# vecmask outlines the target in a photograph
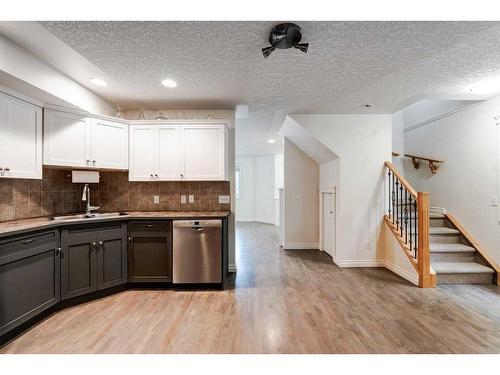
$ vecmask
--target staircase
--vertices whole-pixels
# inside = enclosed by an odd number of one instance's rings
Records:
[[[416,191],[409,183],[394,167],[390,162],[386,162],[386,187],[387,205],[384,221],[394,235],[403,251],[417,272],[419,279],[418,285],[422,288],[431,288],[438,284],[495,284],[500,285],[500,268],[495,261],[470,233],[466,230],[454,216],[443,209],[429,207],[429,193]]]
[[[431,263],[432,269],[436,272],[437,278],[437,284],[492,284],[494,281],[495,271],[484,258],[472,245],[467,239],[467,236],[462,233],[445,214],[430,212],[430,227],[429,231]]]

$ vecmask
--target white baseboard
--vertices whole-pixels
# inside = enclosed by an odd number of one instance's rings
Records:
[[[383,260],[341,260],[337,258],[333,259],[334,263],[343,268],[356,267],[385,267],[385,261]]]
[[[384,267],[405,279],[418,286],[418,275],[415,275],[400,267],[392,263],[385,260],[342,260],[335,258],[333,260],[335,264],[342,268],[367,267]]]
[[[257,220],[254,218],[236,218],[235,222],[254,222]]]
[[[413,274],[404,269],[403,269],[396,265],[388,261],[385,261],[385,267],[394,273],[409,281],[414,284],[418,286],[418,275]]]
[[[237,272],[237,268],[235,264],[231,265],[228,265],[228,272],[232,273],[236,273]]]
[[[284,249],[294,250],[295,249],[319,249],[319,244],[317,243],[285,243],[283,246]]]

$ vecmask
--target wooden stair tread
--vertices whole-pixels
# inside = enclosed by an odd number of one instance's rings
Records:
[[[433,262],[432,267],[436,274],[459,274],[482,273],[492,273],[496,272],[491,268],[474,262]]]
[[[460,232],[456,229],[451,228],[447,227],[430,227],[429,230],[429,234],[432,235],[451,234],[459,234]]]
[[[430,251],[436,253],[440,253],[440,252],[444,253],[451,252],[475,252],[475,249],[473,247],[469,246],[459,243],[431,243],[430,246]]]

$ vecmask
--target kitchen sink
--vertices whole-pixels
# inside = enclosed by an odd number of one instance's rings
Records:
[[[57,221],[61,221],[68,222],[66,221],[87,220],[100,219],[107,218],[111,218],[124,216],[128,216],[128,214],[123,212],[116,212],[112,213],[93,213],[89,216],[82,214],[69,215],[57,216],[52,217],[52,220]]]

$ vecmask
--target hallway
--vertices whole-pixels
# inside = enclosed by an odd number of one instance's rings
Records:
[[[131,290],[58,312],[1,349],[0,353],[500,353],[500,288],[493,286],[441,286],[435,289],[422,290],[384,269],[342,269],[337,267],[325,253],[312,250],[283,250],[278,247],[276,230],[273,225],[253,223],[237,223],[237,259],[238,273],[226,291]]]

